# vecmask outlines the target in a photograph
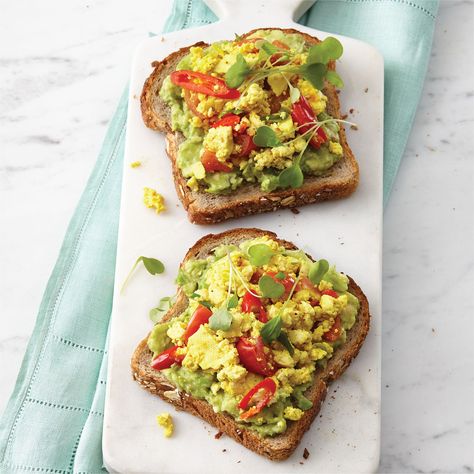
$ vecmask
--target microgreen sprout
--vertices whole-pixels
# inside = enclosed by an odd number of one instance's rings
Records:
[[[273,250],[266,244],[254,244],[248,248],[249,262],[254,266],[259,267],[268,264],[270,260],[274,254]]]
[[[276,281],[269,275],[264,275],[260,277],[258,284],[263,297],[268,298],[277,299],[281,297],[285,292],[285,288],[283,284]]]
[[[176,294],[170,297],[165,297],[161,298],[157,306],[149,311],[149,317],[151,321],[155,324],[159,322],[166,313],[169,310],[176,300]]]
[[[165,269],[164,264],[159,260],[154,258],[139,256],[135,262],[125,280],[120,290],[120,294],[123,294],[124,290],[128,283],[134,271],[140,262],[142,262],[146,270],[152,275],[159,274],[163,273]]]
[[[294,64],[289,51],[287,50],[278,48],[267,41],[257,42],[257,46],[262,54],[268,56],[264,63],[261,67],[250,67],[241,54],[237,55],[235,63],[230,67],[225,76],[226,83],[230,87],[239,87],[243,84],[246,91],[250,85],[277,73],[287,73],[300,75],[310,82],[314,86],[318,89],[323,88],[325,79],[337,87],[343,87],[342,79],[333,71],[326,66],[330,61],[339,59],[343,52],[343,48],[340,42],[336,38],[328,37],[323,41],[311,47],[308,52],[306,63],[298,66]],[[280,53],[281,56],[272,61],[272,56],[276,53]],[[284,60],[286,64],[278,65],[283,62]]]

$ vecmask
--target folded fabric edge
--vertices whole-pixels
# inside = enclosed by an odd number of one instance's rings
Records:
[[[128,85],[127,85],[111,120],[102,145],[101,150],[65,233],[65,237],[46,287],[40,306],[32,333],[28,343],[12,393],[0,420],[0,466],[11,468],[14,466],[6,460],[7,451],[13,437],[16,426],[35,376],[39,361],[47,343],[50,329],[59,295],[68,276],[74,267],[74,260],[80,246],[82,237],[89,218],[95,207],[97,197],[109,173],[116,156],[113,152],[117,147],[110,147],[110,143],[118,143],[123,136],[126,121],[128,101]],[[106,160],[103,159],[105,154],[109,155]]]

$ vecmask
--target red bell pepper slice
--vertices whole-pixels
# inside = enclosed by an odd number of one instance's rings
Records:
[[[208,322],[213,312],[208,308],[202,305],[199,305],[191,317],[189,321],[183,337],[184,342],[187,343],[188,339],[195,333],[197,332],[200,326]]]
[[[254,313],[259,321],[266,323],[268,320],[267,314],[260,298],[247,291],[243,297],[242,302],[242,311],[245,313]]]
[[[311,106],[305,97],[301,95],[298,101],[293,104],[291,113],[293,121],[299,125],[299,130],[302,134],[308,132],[315,124],[305,125],[316,120],[316,117]],[[318,148],[329,139],[328,138],[321,125],[313,135],[310,141],[310,143],[313,147]]]
[[[179,347],[177,346],[173,346],[168,349],[164,351],[154,358],[151,363],[151,367],[156,370],[163,370],[171,367],[175,363],[181,364],[182,360],[184,359],[184,355],[178,355],[176,352]]]
[[[211,96],[226,99],[236,99],[240,97],[240,92],[236,89],[230,88],[226,85],[225,81],[216,77],[194,71],[186,70],[178,70],[170,73],[170,79],[172,83],[185,89]]]
[[[204,150],[204,152],[201,157],[201,162],[205,168],[206,172],[212,173],[217,172],[229,172],[233,169],[231,167],[220,161],[219,161],[214,153],[208,150]]]
[[[323,338],[325,341],[332,342],[336,341],[341,335],[342,331],[341,329],[342,325],[341,320],[339,316],[337,316],[333,325],[327,332],[323,334]]]
[[[252,389],[250,389],[247,393],[242,399],[239,403],[238,407],[243,410],[247,409],[253,397],[258,391],[263,390],[264,393],[261,399],[252,407],[240,415],[240,419],[247,419],[257,414],[268,404],[275,393],[277,388],[276,384],[274,380],[270,378],[267,378],[256,384]]]

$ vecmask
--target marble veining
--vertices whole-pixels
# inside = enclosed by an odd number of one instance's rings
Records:
[[[473,284],[474,280],[473,231],[473,197],[474,65],[471,40],[474,15],[474,2],[442,0],[436,26],[432,57],[422,97],[404,159],[385,214],[381,464],[381,473],[474,473],[473,360]],[[66,227],[94,163],[109,120],[127,80],[133,47],[151,31],[160,31],[172,2],[144,0],[138,9],[129,2],[62,2],[55,0],[39,5],[22,0],[3,4],[0,20],[0,221],[1,236],[0,257],[0,361],[0,412],[8,400],[33,326],[40,300],[59,250]]]

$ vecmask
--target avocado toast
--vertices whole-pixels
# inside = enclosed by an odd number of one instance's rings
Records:
[[[204,236],[188,251],[182,263],[177,281],[179,287],[175,304],[136,349],[131,362],[133,377],[146,389],[181,409],[200,417],[246,447],[273,460],[280,460],[289,457],[318,413],[329,383],[340,376],[357,354],[368,332],[370,316],[366,296],[352,279],[338,272],[324,260],[314,261],[291,243],[277,238],[274,233],[257,229],[235,229],[220,234]]]
[[[359,180],[358,165],[347,143],[335,85],[342,87],[342,81],[335,71],[335,61],[342,53],[342,46],[335,38],[326,38],[323,42],[296,30],[265,29],[252,31],[231,41],[225,41],[208,45],[202,42],[180,50],[153,64],[154,70],[145,83],[141,97],[142,118],[148,127],[166,133],[167,152],[171,160],[176,190],[192,222],[200,224],[216,223],[226,219],[349,196],[356,188]]]

